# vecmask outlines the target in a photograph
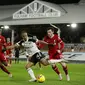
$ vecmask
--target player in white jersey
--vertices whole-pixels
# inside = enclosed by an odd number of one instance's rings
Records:
[[[27,32],[23,31],[21,34],[22,38],[23,39],[14,45],[7,48],[8,49],[22,46],[22,48],[23,46],[29,56],[29,61],[26,65],[25,68],[27,69],[28,73],[32,79],[28,81],[32,82],[30,81],[36,81],[36,78],[32,69],[31,68],[34,64],[35,66],[37,62],[39,62],[45,66],[47,66],[47,65],[59,62],[64,61],[63,59],[59,60],[48,60],[43,57],[45,57],[40,51],[37,47],[36,43],[34,43],[40,41],[34,37],[28,37],[28,36]]]

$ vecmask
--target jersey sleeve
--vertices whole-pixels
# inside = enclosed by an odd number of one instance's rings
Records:
[[[3,45],[6,46],[6,40],[3,36]]]
[[[43,43],[39,43],[38,46],[39,50],[40,49],[44,48],[45,44]],[[46,36],[43,38],[43,41],[47,42],[45,41],[47,41]]]
[[[58,41],[59,45],[60,43],[60,50],[63,50],[64,48],[64,43],[60,37],[58,35],[58,39],[57,37]]]
[[[17,46],[22,46],[22,43],[25,41],[22,40],[16,43]]]
[[[5,52],[6,50],[6,43],[7,45],[5,38],[6,37],[2,37],[2,52]]]
[[[36,36],[32,36],[34,37],[29,37],[29,41],[31,41],[36,43],[38,40]]]

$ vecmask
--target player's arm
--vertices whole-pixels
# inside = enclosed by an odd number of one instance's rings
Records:
[[[14,45],[8,46],[7,45],[6,50],[11,49],[15,49],[13,48],[20,47],[16,44]]]
[[[42,44],[48,45],[48,43],[43,40],[38,40],[39,43]]]
[[[41,44],[42,44],[50,46],[54,46],[56,44],[54,43],[47,43],[47,42],[43,40],[41,40],[37,41]]]
[[[17,43],[13,45],[9,46],[6,47],[6,50],[11,49],[18,48],[23,45],[22,44],[23,41],[22,40]]]
[[[59,45],[60,45],[59,50],[62,52],[64,48],[64,42],[60,39],[62,38],[58,37],[58,41]]]
[[[45,45],[48,45],[46,35],[43,40],[38,40],[39,45],[38,46],[39,49],[43,48]]]

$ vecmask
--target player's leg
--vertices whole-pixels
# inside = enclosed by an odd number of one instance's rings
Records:
[[[65,62],[65,60],[63,59],[57,59],[59,60],[55,59],[46,59],[44,55],[40,52],[40,53],[37,54],[37,58],[39,58],[40,63],[41,63],[45,66],[53,64],[60,62]]]
[[[70,78],[68,73],[68,69],[66,63],[62,62],[59,63],[61,64],[66,75],[67,81],[70,81]]]
[[[7,69],[5,66],[8,66],[7,62],[3,61],[2,62],[0,61],[0,67],[3,71],[9,75],[9,77],[12,77],[12,74]],[[2,65],[4,64],[5,66]],[[2,64],[2,63],[4,63]]]
[[[31,62],[28,62],[25,67],[27,71],[31,78],[31,80],[29,80],[29,82],[36,81],[36,78],[32,69],[30,68],[35,64]]]
[[[40,61],[40,64],[41,62],[44,66],[51,65],[53,70],[58,74],[59,78],[59,80],[62,80],[62,76],[58,68],[55,63],[62,62],[62,60],[61,59],[57,60],[56,59],[54,60],[47,60],[44,58],[43,57]]]
[[[0,53],[0,67],[5,73],[9,74],[10,77],[12,77],[12,75],[3,65],[4,63],[5,66],[9,66],[9,63],[8,65],[5,55],[4,57],[4,53]]]
[[[60,62],[64,61],[61,59],[57,60],[57,59],[48,60],[44,58],[41,58],[40,61],[40,63],[44,65],[45,66],[50,65]]]
[[[36,80],[36,78],[32,69],[30,68],[35,65],[36,65],[37,61],[38,62],[36,58],[37,54],[32,55],[34,56],[28,58],[28,62],[29,61],[26,65],[25,68],[27,69],[28,73],[32,79],[28,81],[31,82],[35,82]]]
[[[59,80],[62,80],[62,76],[57,66],[55,65],[57,64],[52,64],[52,69],[58,74],[59,78]]]
[[[59,80],[62,80],[62,76],[56,64],[52,64],[52,69],[58,74],[59,78]],[[55,60],[59,60],[59,62],[62,62],[62,59],[57,59],[57,56],[59,55],[52,56],[54,55],[51,55],[49,56],[50,60],[54,59]]]
[[[13,54],[9,54],[9,63],[11,66],[12,62],[12,58]]]

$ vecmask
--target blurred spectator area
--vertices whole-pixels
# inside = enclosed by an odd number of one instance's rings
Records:
[[[77,44],[73,44],[67,43],[69,44],[65,44],[65,46],[63,52],[85,52],[85,44],[79,44],[81,43]],[[42,49],[39,50],[43,51],[47,51],[48,50],[48,46],[46,46]],[[22,54],[26,51],[23,49],[22,49],[20,50],[20,54]]]
[[[63,52],[85,52],[85,44],[78,43],[80,44],[77,43],[73,44],[74,43],[70,44],[72,43],[66,43],[64,48]],[[47,52],[48,48],[46,45],[43,49],[40,49],[45,51],[46,50]]]
[[[81,43],[77,44],[65,44],[64,52],[85,52],[85,44],[79,44]]]
[[[77,43],[73,44],[74,43],[70,44],[72,43],[69,43],[65,44],[65,46],[63,52],[85,52],[85,44],[78,43],[80,44]],[[40,49],[45,51],[46,50],[47,52],[48,48],[46,45],[43,49]]]

